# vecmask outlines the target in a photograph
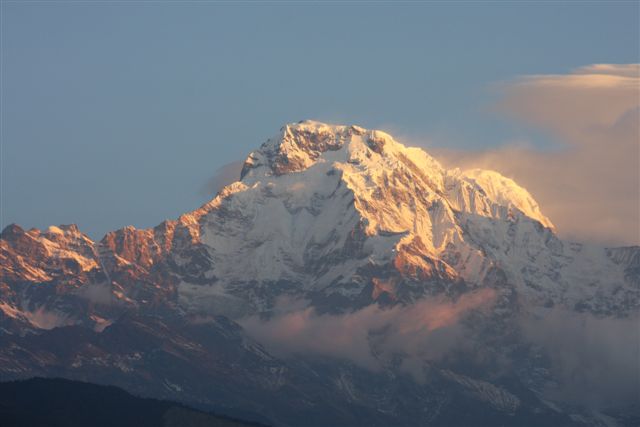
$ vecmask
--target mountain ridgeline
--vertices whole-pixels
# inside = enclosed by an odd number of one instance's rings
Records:
[[[248,422],[195,410],[182,405],[160,400],[139,398],[113,386],[104,386],[61,379],[34,378],[29,380],[0,383],[0,419],[4,427],[111,427],[115,426],[124,427],[267,427],[261,424]]]
[[[288,125],[247,157],[239,178],[198,209],[144,231],[129,226],[109,233],[96,243],[72,225],[26,230],[17,225],[7,226],[0,237],[0,379],[53,376],[118,386],[136,394],[181,402],[230,414],[255,414],[254,419],[278,426],[371,425],[635,425],[640,419],[638,408],[637,338],[632,333],[640,304],[640,247],[613,248],[563,241],[532,196],[510,179],[490,170],[448,170],[420,148],[407,148],[382,131],[305,121]]]

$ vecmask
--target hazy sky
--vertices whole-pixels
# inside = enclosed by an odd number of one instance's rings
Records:
[[[492,108],[498,96],[495,84],[526,75],[568,74],[591,63],[639,63],[639,7],[637,2],[508,3],[504,2],[414,3],[244,3],[2,2],[2,227],[14,221],[26,227],[73,223],[96,239],[107,231],[130,224],[145,228],[195,208],[208,199],[201,190],[222,165],[241,159],[279,129],[282,124],[308,118],[387,129],[406,141],[456,150],[482,151],[520,140],[537,149],[553,149],[557,135],[526,121],[510,118]]]

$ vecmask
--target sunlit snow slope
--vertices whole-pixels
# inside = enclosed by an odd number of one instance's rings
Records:
[[[236,317],[257,312],[268,312],[281,296],[301,297],[322,310],[341,311],[377,302],[409,302],[428,294],[451,294],[476,287],[509,285],[519,299],[544,305],[557,304],[599,313],[628,312],[637,306],[638,291],[633,274],[629,274],[637,248],[628,248],[625,257],[620,250],[563,242],[555,234],[553,225],[527,191],[499,173],[486,170],[447,170],[421,148],[405,147],[383,131],[305,121],[284,126],[280,132],[247,157],[239,180],[224,188],[213,200],[193,212],[145,231],[129,227],[107,234],[101,242],[93,243],[73,226],[25,231],[16,226],[7,227],[2,238],[2,276],[4,282],[57,283],[51,298],[45,287],[20,289],[4,284],[1,308],[7,317],[33,324],[39,309],[62,311],[59,295],[112,299],[125,306],[148,307],[168,306],[185,313],[215,313]],[[85,322],[109,322],[110,312],[86,312]],[[65,316],[54,315],[54,324],[71,321]]]

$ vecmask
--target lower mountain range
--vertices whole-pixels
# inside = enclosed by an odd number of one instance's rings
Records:
[[[33,379],[0,383],[0,420],[5,427],[132,427],[266,427],[262,424],[254,423],[194,410],[179,404],[154,399],[135,397],[116,387],[98,385],[62,379],[33,378]]]

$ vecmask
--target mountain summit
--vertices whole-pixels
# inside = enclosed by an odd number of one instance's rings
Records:
[[[139,389],[160,397],[228,405],[226,398],[205,393],[197,373],[200,365],[217,366],[204,377],[225,382],[232,391],[246,386],[259,400],[280,387],[300,387],[313,395],[299,380],[310,374],[304,364],[285,365],[248,337],[234,321],[276,318],[286,300],[322,316],[344,316],[374,307],[388,308],[380,318],[428,299],[466,301],[464,297],[488,289],[496,299],[492,310],[475,326],[476,336],[490,335],[497,340],[513,340],[523,313],[535,315],[555,307],[601,317],[627,318],[640,307],[639,248],[605,248],[562,241],[531,195],[512,180],[489,170],[449,170],[420,148],[405,147],[383,131],[305,121],[287,125],[246,158],[239,180],[223,188],[215,198],[198,209],[145,231],[127,227],[110,233],[95,243],[73,225],[26,231],[14,224],[6,228],[0,238],[0,325],[4,338],[1,355],[4,376],[58,373],[75,378],[92,379],[91,360],[101,364],[99,380],[112,377],[113,369],[138,375],[134,381],[123,376],[116,384],[133,390]],[[441,380],[476,402],[484,402],[497,413],[514,416],[516,409],[559,416],[562,411],[532,398],[542,387],[536,366],[527,366],[515,381],[531,395],[517,396],[486,378],[474,379],[450,367],[436,369]],[[349,422],[341,405],[333,401],[334,386],[351,395],[359,374],[350,370],[348,382],[342,366],[327,368],[333,385],[311,381],[325,396],[328,405],[341,406],[326,422]],[[162,344],[161,336],[176,336],[162,346],[164,358],[178,355],[196,384],[188,386],[157,365],[152,344],[143,349],[132,336]],[[77,353],[56,353],[38,346],[65,328],[78,336]],[[409,424],[415,420],[404,416],[398,402],[390,405],[384,423]],[[266,411],[285,425],[298,416],[284,406]],[[383,361],[372,343],[371,351],[394,376],[402,358],[401,353]],[[378,396],[358,396],[362,414],[369,414]],[[215,322],[215,330],[192,330],[204,320]],[[231,369],[238,354],[253,363]],[[222,354],[212,341],[233,347],[235,352]],[[419,392],[438,397],[447,400],[430,387]],[[257,412],[265,406],[249,404],[244,397],[241,401]],[[220,361],[231,364],[227,372]],[[515,348],[513,343],[499,348]]]
[[[43,293],[47,283],[55,283],[55,301],[61,293],[75,296],[88,292],[124,305],[150,307],[169,305],[189,313],[200,312],[236,316],[269,311],[279,296],[286,295],[308,299],[323,310],[338,311],[369,304],[381,298],[407,303],[428,295],[438,294],[456,284],[471,288],[481,286],[498,274],[517,287],[518,293],[539,302],[579,305],[596,312],[624,308],[637,297],[637,288],[625,277],[628,266],[616,251],[562,242],[532,196],[512,180],[490,170],[447,170],[421,148],[405,147],[385,132],[353,126],[337,126],[311,121],[285,125],[280,132],[247,157],[239,180],[223,188],[213,200],[192,212],[148,230],[127,227],[107,234],[100,242],[93,242],[73,225],[26,231],[9,225],[2,235],[2,276],[5,281],[42,284],[17,293],[12,286],[5,287],[2,309],[7,317],[34,323],[32,312],[42,307],[24,307],[24,291]],[[38,297],[29,304],[52,303]],[[579,286],[588,280],[590,287]]]

